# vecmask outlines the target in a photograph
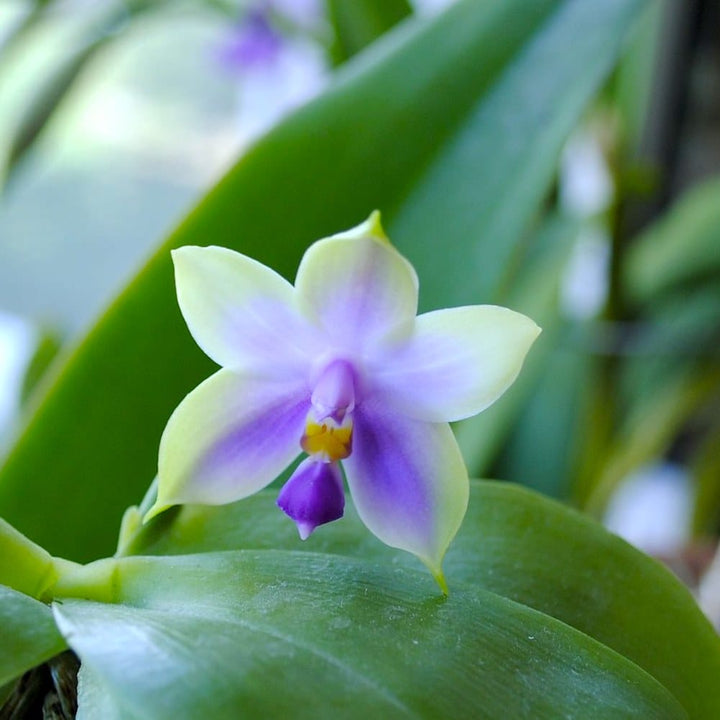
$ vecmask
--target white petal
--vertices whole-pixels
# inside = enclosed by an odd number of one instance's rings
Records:
[[[501,396],[517,377],[527,352],[541,330],[533,321],[521,314],[502,307],[486,305],[462,307],[431,312],[417,317],[414,333],[409,340],[388,348],[374,359],[375,367],[369,371],[374,385],[393,404],[412,417],[435,422],[458,420],[479,413]]]
[[[306,368],[315,352],[313,330],[296,308],[294,288],[279,275],[259,262],[226,248],[185,246],[173,251],[178,299],[182,313],[195,340],[207,355],[222,366],[275,377],[296,376]]]

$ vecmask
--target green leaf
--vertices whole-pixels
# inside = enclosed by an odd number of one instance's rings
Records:
[[[91,664],[83,663],[80,668],[78,675],[78,709],[76,720],[95,720],[99,718],[106,720],[138,720],[137,716],[130,714],[126,708],[121,708],[107,688]]]
[[[62,346],[62,340],[58,333],[42,327],[31,358],[25,372],[21,388],[21,395],[20,399],[22,404],[27,403],[54,359],[56,358]]]
[[[326,0],[327,14],[334,32],[334,41],[330,50],[333,61],[340,64],[360,51],[396,24],[412,13],[412,7],[407,0]]]
[[[169,249],[178,245],[204,243],[233,247],[292,277],[307,243],[355,224],[376,207],[382,209],[391,238],[417,267],[421,281],[421,302],[424,308],[482,302],[494,297],[550,184],[560,146],[618,56],[625,30],[645,4],[644,0],[554,0],[483,2],[464,0],[430,23],[406,23],[346,66],[334,87],[260,140],[168,240],[56,372],[0,473],[0,512],[22,531],[56,554],[83,561],[111,552],[122,509],[137,499],[155,473],[158,441],[166,421],[179,399],[213,370],[189,337],[175,303]],[[42,504],[28,505],[27,497],[43,498]]]
[[[681,702],[692,719],[720,716],[720,691],[715,680],[720,673],[720,640],[686,588],[670,572],[584,516],[522,488],[504,483],[473,482],[467,517],[443,564],[452,596],[458,583],[472,584],[538,610],[580,630],[628,658],[662,682]],[[303,548],[317,552],[350,555],[394,565],[421,567],[413,557],[382,545],[363,526],[350,505],[343,520],[318,529],[304,544],[298,538],[294,525],[274,506],[274,493],[267,491],[232,505],[215,508],[187,506],[173,510],[141,529],[126,552],[178,554],[236,549]]]
[[[488,409],[476,416],[455,424],[453,428],[471,476],[491,476],[493,463],[512,429],[523,416],[529,399],[545,375],[566,323],[559,308],[560,286],[579,227],[579,221],[557,213],[544,218],[533,237],[519,267],[512,275],[505,290],[492,299],[495,303],[508,306],[533,318],[543,330],[523,366],[520,376],[506,393]],[[524,476],[525,480],[531,481],[535,478]]]
[[[5,161],[5,174],[10,177],[26,154],[33,146],[74,84],[82,71],[99,50],[108,40],[107,36],[93,39],[85,46],[79,49],[60,63],[59,67],[53,69],[52,77],[44,82],[25,108],[16,133],[10,140]]]
[[[621,482],[642,465],[662,457],[685,424],[699,409],[709,405],[720,389],[720,366],[702,366],[689,363],[678,369],[664,374],[664,382],[639,398],[623,424],[619,429],[592,485],[592,490],[586,502],[586,509],[597,516],[603,511],[612,493]]]
[[[21,593],[0,584],[0,686],[15,679],[31,668],[44,662],[67,647],[63,638],[58,631],[48,606]]]
[[[551,336],[545,347],[554,342],[554,346],[543,359],[542,372],[531,392],[505,443],[495,469],[496,475],[510,481],[520,482],[549,496],[568,499],[572,494],[572,482],[580,446],[585,435],[584,423],[587,412],[588,399],[582,390],[593,382],[593,362],[578,343],[578,330],[568,324]]]
[[[480,589],[458,586],[449,599],[439,596],[425,572],[374,566],[368,562],[328,555],[282,551],[241,551],[177,558],[127,558],[118,565],[120,606],[72,600],[53,606],[58,626],[107,694],[129,717],[173,718],[236,717],[239,712],[251,717],[317,718],[331,714],[347,718],[470,718],[589,716],[596,718],[687,718],[671,694],[639,668],[588,637],[547,616]]]
[[[716,284],[720,267],[720,255],[717,251],[720,241],[720,179],[716,178],[699,185],[688,192],[628,250],[624,282],[632,300],[638,303],[651,303],[661,294],[673,290],[683,291],[706,280]]]
[[[716,538],[720,524],[720,454],[717,449],[720,445],[720,423],[716,422],[701,442],[692,463],[692,469],[696,488],[693,509],[692,526],[693,534],[702,538]]]

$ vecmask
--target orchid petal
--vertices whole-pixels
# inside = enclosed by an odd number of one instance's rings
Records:
[[[393,404],[412,417],[431,422],[454,421],[479,413],[499,398],[517,377],[527,352],[541,330],[534,322],[522,314],[497,306],[486,305],[455,308],[427,313],[418,317],[413,334],[409,340],[379,355],[375,360],[377,367],[371,371],[374,387]]]
[[[299,442],[310,405],[307,388],[302,385],[245,378],[223,368],[206,380],[186,397],[171,416],[160,443],[158,499],[146,518],[155,515],[171,505],[183,503],[223,504],[249,496],[270,483],[301,451]]]
[[[466,510],[469,492],[468,476],[457,444],[448,423],[429,423],[408,418],[379,402],[365,402],[354,413],[353,452],[343,462],[351,494],[360,517],[367,527],[385,544],[412,552],[426,564],[444,589],[441,564],[445,551],[459,528]]]
[[[316,242],[306,252],[299,267],[295,284],[298,295],[298,303],[305,313],[316,321],[335,345],[346,350],[362,349],[368,341],[383,337],[399,327],[411,327],[417,310],[418,284],[417,275],[409,262],[392,247],[379,224],[379,215],[377,211],[364,223],[349,231]]]
[[[293,287],[278,274],[255,260],[225,248],[187,246],[173,251],[178,300],[182,313],[195,340],[207,355],[221,366],[269,376],[286,377],[296,374],[299,368],[307,367],[315,352],[311,328],[298,311]]]

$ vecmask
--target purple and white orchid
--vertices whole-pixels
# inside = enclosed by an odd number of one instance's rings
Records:
[[[415,554],[426,564],[445,591],[441,561],[464,516],[468,500],[468,474],[448,422],[474,415],[493,403],[515,379],[539,328],[526,316],[498,306],[471,306],[435,311],[417,316],[418,282],[413,266],[390,245],[375,211],[366,222],[349,231],[313,243],[302,258],[294,287],[274,271],[244,255],[219,247],[183,247],[173,252],[180,309],[197,344],[222,368],[190,393],[173,413],[160,443],[158,498],[148,517],[178,503],[225,504],[248,496],[268,485],[302,452],[308,454],[279,493],[278,505],[295,521],[303,540],[318,526],[343,516],[344,494],[340,461],[360,519],[382,542]]]

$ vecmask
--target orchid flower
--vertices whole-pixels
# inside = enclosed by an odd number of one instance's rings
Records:
[[[485,305],[440,310],[417,316],[418,280],[412,265],[387,241],[377,212],[357,228],[313,243],[302,258],[294,287],[275,272],[245,255],[220,247],[184,247],[173,251],[179,307],[197,344],[222,368],[192,391],[172,414],[160,443],[158,498],[147,518],[179,503],[225,504],[244,498],[269,485],[302,451],[307,454],[280,492],[276,502],[295,522],[303,540],[317,527],[344,515],[343,469],[359,518],[383,543],[416,554],[447,592],[440,562],[464,517],[469,495],[468,475],[449,422],[472,416],[493,403],[517,377],[527,351],[541,330],[528,318],[507,308]]]

